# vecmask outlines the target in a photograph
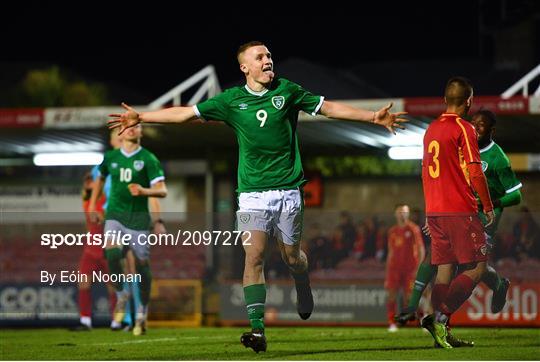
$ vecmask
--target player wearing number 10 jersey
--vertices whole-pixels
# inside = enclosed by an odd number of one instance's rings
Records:
[[[148,206],[150,197],[165,197],[167,193],[164,173],[160,163],[154,154],[141,146],[142,129],[140,125],[131,129],[123,135],[121,147],[107,152],[99,168],[100,176],[94,185],[89,207],[90,216],[96,219],[96,201],[102,190],[105,177],[111,175],[111,191],[105,216],[104,234],[130,235],[129,248],[135,257],[135,268],[141,279],[139,293],[141,303],[136,313],[136,320],[133,332],[134,336],[145,333],[152,278],[149,261],[150,255],[150,246],[145,243],[141,243],[139,237],[143,235],[148,235],[151,225],[151,217]],[[108,238],[105,253],[111,274],[123,274],[122,262],[125,249],[118,241]],[[129,284],[124,288],[124,283],[114,283],[117,291],[117,302],[114,314],[114,320],[120,324],[124,318],[125,307],[131,296],[131,289]],[[159,217],[155,209],[152,216]]]
[[[483,226],[478,216],[477,204],[474,191],[478,194],[484,206],[489,225],[493,221],[494,213],[485,177],[482,171],[476,133],[472,125],[462,119],[472,104],[473,89],[468,80],[456,76],[448,81],[445,91],[446,112],[429,125],[424,137],[424,153],[422,165],[422,176],[426,209],[427,223],[432,240],[432,264],[437,265],[437,276],[432,292],[432,304],[436,314],[425,317],[421,325],[430,331],[439,347],[452,348],[448,336],[447,323],[450,315],[466,301],[479,281],[486,269],[487,249]],[[458,266],[464,271],[454,278],[455,270]]]

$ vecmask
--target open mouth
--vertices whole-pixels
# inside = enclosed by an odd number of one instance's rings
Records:
[[[272,66],[267,66],[263,68],[263,72],[272,72]]]

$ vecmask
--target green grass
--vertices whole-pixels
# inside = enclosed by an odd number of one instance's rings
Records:
[[[540,354],[540,330],[536,329],[456,328],[453,332],[458,336],[476,341],[476,347],[448,350],[434,349],[431,336],[418,328],[402,329],[391,335],[384,328],[312,328],[285,328],[271,327],[267,329],[268,352],[256,354],[250,349],[245,349],[238,340],[245,328],[184,328],[172,329],[158,328],[150,329],[145,336],[135,337],[125,332],[112,332],[107,329],[96,329],[90,332],[73,333],[63,329],[22,329],[0,330],[0,359],[5,360],[142,360],[182,360],[186,359],[211,360],[362,360],[514,360],[539,359]]]

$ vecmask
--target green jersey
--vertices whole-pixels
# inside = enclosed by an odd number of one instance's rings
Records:
[[[492,200],[501,199],[503,196],[521,188],[522,186],[511,167],[510,161],[502,149],[493,141],[480,151],[480,155],[482,163],[482,169],[486,177],[490,194]],[[495,208],[496,219],[493,224],[486,230],[490,236],[494,235],[498,225],[502,212],[502,208]],[[481,215],[483,220],[486,219]]]
[[[111,186],[105,218],[108,220],[116,220],[129,229],[138,230],[148,230],[150,227],[150,216],[148,206],[148,198],[143,196],[132,196],[127,185],[134,183],[146,188],[150,187],[156,183],[165,179],[163,170],[159,161],[154,154],[142,147],[140,147],[131,153],[128,153],[121,148],[109,151],[105,154],[104,159],[99,168],[100,174],[104,177],[111,174]]]
[[[305,182],[300,155],[296,130],[298,121],[299,110],[315,115],[320,109],[325,97],[314,95],[292,82],[282,78],[273,81],[270,88],[261,92],[256,92],[250,89],[247,85],[231,88],[216,96],[195,106],[194,110],[198,117],[208,120],[214,120],[223,121],[235,131],[239,146],[238,185],[237,192],[245,192],[292,189],[302,186]]]
[[[480,150],[480,154],[482,163],[482,169],[487,179],[489,191],[492,199],[499,199],[505,195],[514,191],[522,187],[514,172],[511,168],[510,161],[502,149],[493,141],[487,146]]]

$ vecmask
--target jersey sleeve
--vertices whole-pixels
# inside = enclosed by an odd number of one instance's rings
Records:
[[[198,117],[204,120],[210,120],[227,121],[229,112],[229,104],[227,92],[223,92],[218,95],[198,104],[193,106],[193,110]]]
[[[315,95],[301,87],[300,85],[291,82],[290,81],[294,96],[294,105],[296,109],[301,110],[313,116],[315,116],[320,110],[324,101],[324,97],[319,95]]]
[[[456,121],[461,131],[458,140],[458,144],[462,149],[464,159],[466,163],[481,163],[481,160],[478,145],[477,139],[476,132],[471,124],[461,119],[457,118]]]
[[[109,154],[110,153],[106,152],[103,159],[102,163],[97,167],[96,171],[96,175],[94,178],[94,170],[92,170],[92,175],[94,180],[99,176],[103,177],[104,178],[108,175],[109,175],[108,165],[109,159]]]
[[[96,165],[91,169],[90,173],[93,181],[97,180],[97,178],[101,176],[101,174],[99,170],[100,165]]]
[[[496,171],[499,180],[503,186],[506,194],[508,194],[522,187],[521,182],[517,178],[513,170],[512,170],[510,162],[506,156],[502,152],[501,156],[495,171]]]
[[[164,172],[160,162],[154,155],[150,155],[148,162],[147,169],[147,175],[149,180],[150,186],[152,186],[157,183],[165,180]]]

